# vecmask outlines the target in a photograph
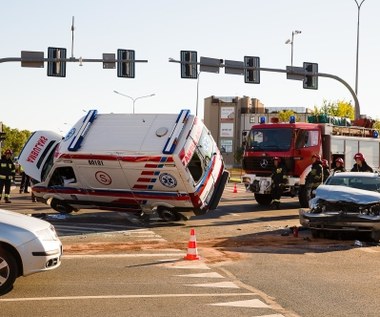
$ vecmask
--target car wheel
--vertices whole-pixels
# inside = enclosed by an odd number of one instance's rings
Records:
[[[0,249],[0,294],[4,294],[8,292],[12,289],[14,283],[18,275],[18,269],[16,260],[12,254],[5,250],[1,248]]]

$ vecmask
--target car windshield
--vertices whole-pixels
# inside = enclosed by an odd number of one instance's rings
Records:
[[[332,176],[326,181],[326,185],[337,185],[366,190],[380,192],[380,176],[376,174],[368,173],[355,173],[349,174],[339,173]]]

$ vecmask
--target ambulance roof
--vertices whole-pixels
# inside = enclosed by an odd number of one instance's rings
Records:
[[[155,153],[162,153],[176,125],[179,115],[175,114],[95,114],[89,125],[83,128],[86,121],[87,116],[80,119],[69,132],[60,146],[59,153],[71,152],[105,154],[110,153],[138,154]],[[192,124],[184,124],[181,128],[181,135],[187,136]],[[194,118],[192,115],[187,122],[191,122]],[[73,142],[77,142],[78,147],[73,146]],[[178,142],[183,144],[184,140],[178,140]]]

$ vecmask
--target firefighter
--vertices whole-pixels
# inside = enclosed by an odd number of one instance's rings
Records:
[[[10,203],[10,197],[11,181],[15,179],[15,166],[11,158],[12,154],[13,154],[11,150],[7,149],[2,157],[1,156],[0,163],[0,195],[1,195],[0,199],[3,197],[6,203]],[[3,192],[3,188],[4,190],[4,197],[3,195],[2,197]]]
[[[328,160],[324,159],[322,159],[323,178],[323,183],[325,182],[330,175],[330,170]]]
[[[351,168],[351,172],[373,172],[373,170],[367,163],[362,153],[357,153],[356,155],[355,153],[354,159],[356,163],[354,164],[352,170]]]
[[[344,160],[340,157],[335,160],[335,168],[333,169],[334,173],[339,172],[344,172],[346,171],[344,167]]]
[[[308,191],[308,195],[309,199],[314,197],[313,192],[323,181],[323,169],[320,155],[318,154],[313,154],[312,157],[312,164],[311,169],[306,178],[306,180],[305,184]]]
[[[271,180],[272,178],[272,204],[276,207],[274,208],[279,209],[280,205],[280,200],[282,193],[282,187],[284,183],[285,175],[285,169],[281,164],[281,160],[278,156],[273,158],[273,163],[274,165],[272,171]]]

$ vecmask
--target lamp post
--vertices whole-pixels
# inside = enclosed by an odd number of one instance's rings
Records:
[[[128,98],[132,100],[133,102],[133,115],[135,112],[135,102],[139,99],[150,97],[156,96],[154,95],[156,94],[145,95],[134,98],[130,96],[119,92],[115,90],[114,89],[114,93],[115,93]]]
[[[290,40],[289,38],[285,43],[286,44],[290,44],[291,46],[291,66],[293,66],[293,58],[294,42],[294,36],[298,34],[301,34],[301,31],[299,30],[296,30],[292,31],[292,35]]]
[[[358,92],[358,70],[359,52],[359,36],[360,18],[360,9],[365,0],[361,0],[360,5],[357,0],[354,0],[357,6],[358,11],[357,12],[357,38],[356,57],[356,67],[355,86],[355,93],[357,96]]]

